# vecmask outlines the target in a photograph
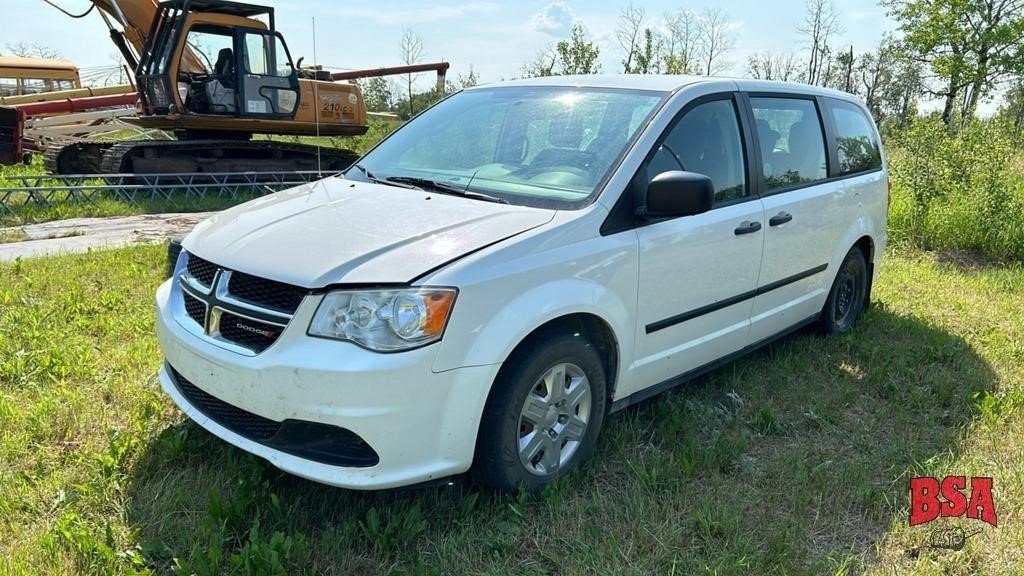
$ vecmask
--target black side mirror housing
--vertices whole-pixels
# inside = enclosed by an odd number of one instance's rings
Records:
[[[714,187],[710,178],[701,174],[684,171],[668,171],[657,175],[648,185],[646,193],[646,206],[638,209],[638,215],[647,219],[697,215],[709,211],[712,207],[714,200]]]

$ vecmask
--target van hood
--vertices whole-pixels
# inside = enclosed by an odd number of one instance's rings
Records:
[[[217,214],[199,223],[183,242],[184,250],[226,268],[311,289],[338,283],[404,283],[467,254],[549,222],[556,211],[488,202],[418,190],[334,178],[330,178],[262,197]]]

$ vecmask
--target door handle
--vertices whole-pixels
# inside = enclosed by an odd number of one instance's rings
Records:
[[[780,212],[780,213],[772,217],[769,221],[770,226],[775,227],[789,222],[794,218],[791,214],[787,212]]]
[[[762,226],[760,222],[754,221],[743,221],[734,231],[735,235],[739,236],[754,233],[761,230]]]

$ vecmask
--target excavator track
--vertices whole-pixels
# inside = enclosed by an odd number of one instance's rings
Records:
[[[60,175],[73,174],[95,174],[101,172],[104,153],[116,142],[92,141],[94,142],[76,142],[68,144],[51,144],[46,147],[43,154],[45,167],[48,173]]]
[[[278,172],[320,170],[327,171],[339,171],[345,169],[358,159],[359,155],[353,151],[275,141],[207,140],[127,141],[114,144],[104,154],[99,173],[112,174],[228,173],[235,172]]]

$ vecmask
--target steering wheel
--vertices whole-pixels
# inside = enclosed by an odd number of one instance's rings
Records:
[[[527,178],[532,179],[547,174],[559,172],[571,174],[581,178],[586,179],[590,174],[587,170],[573,166],[561,165],[551,165],[546,167],[536,168],[527,168]]]

